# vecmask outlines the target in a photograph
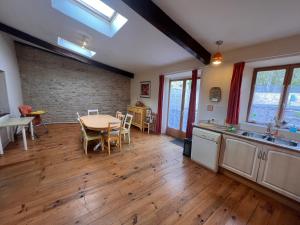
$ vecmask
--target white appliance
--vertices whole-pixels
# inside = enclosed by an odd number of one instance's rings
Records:
[[[201,128],[194,127],[193,131],[192,142],[191,159],[196,162],[203,166],[216,172],[218,171],[218,163],[220,147],[221,138],[221,134],[216,132],[209,131]]]

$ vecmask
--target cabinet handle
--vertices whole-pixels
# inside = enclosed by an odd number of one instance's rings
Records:
[[[262,152],[260,151],[259,150],[258,159],[261,159],[262,155]]]
[[[266,160],[267,159],[267,155],[265,151],[264,153],[263,151],[262,160]]]

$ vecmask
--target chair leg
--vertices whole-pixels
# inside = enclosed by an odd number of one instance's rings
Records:
[[[83,147],[85,154],[86,152],[86,141],[87,140],[83,139]]]
[[[128,143],[130,144],[131,141],[130,136],[130,132],[127,133],[128,137]]]
[[[108,155],[110,155],[110,140],[108,140]]]
[[[121,144],[122,146],[121,141],[121,135],[119,138],[119,142],[118,140],[119,144],[119,149],[121,152],[121,146],[122,148]]]
[[[104,138],[101,138],[101,148],[103,152],[104,150]]]

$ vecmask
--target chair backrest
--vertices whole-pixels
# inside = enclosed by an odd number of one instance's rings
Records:
[[[92,110],[88,110],[88,115],[98,115],[99,114],[99,110],[97,109],[90,109]]]
[[[124,120],[123,127],[127,129],[130,129],[133,117],[133,115],[127,113],[125,119]]]
[[[77,112],[76,111],[77,116],[77,120],[80,120],[80,114]]]
[[[85,128],[80,119],[81,118],[76,119],[79,121],[81,128],[82,131],[85,137],[87,136]]]
[[[122,114],[122,112],[118,111],[116,111],[116,118],[119,118]]]
[[[31,113],[32,111],[32,107],[29,105],[20,105],[18,108],[20,113],[22,117],[26,116],[26,115]]]

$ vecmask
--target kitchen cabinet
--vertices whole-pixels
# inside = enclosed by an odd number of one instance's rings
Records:
[[[256,181],[259,167],[260,160],[258,156],[262,149],[262,145],[255,143],[250,142],[240,139],[225,135],[223,135],[224,140],[223,145],[223,152],[222,157],[221,166],[233,172],[253,181]]]
[[[223,135],[221,154],[219,165],[224,168],[259,184],[300,202],[300,152],[294,151],[250,141],[228,135]]]
[[[262,156],[257,180],[259,184],[292,198],[300,202],[300,152],[294,152],[271,146],[264,145]]]

